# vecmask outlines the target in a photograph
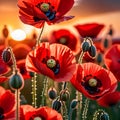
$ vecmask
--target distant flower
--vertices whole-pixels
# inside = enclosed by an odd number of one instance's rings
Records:
[[[104,96],[97,100],[98,104],[104,107],[111,107],[115,105],[119,102],[120,102],[120,92],[118,91],[114,91],[116,92],[105,94]]]
[[[27,44],[20,43],[22,44],[18,43],[20,44],[16,44],[13,48],[13,51],[16,59],[18,60],[25,59],[29,51],[30,53],[31,49]]]
[[[0,87],[0,119],[4,119],[2,120],[7,119],[8,120],[9,119],[13,119],[11,118],[15,117],[15,112],[14,114],[13,109],[15,106],[15,97],[13,93],[12,94],[10,90],[6,90],[2,87]]]
[[[81,24],[75,25],[75,27],[78,31],[82,38],[83,37],[87,37],[96,38],[101,31],[104,27],[104,25],[103,24],[93,23],[86,23],[88,24],[83,24],[79,25]]]
[[[49,45],[49,43],[41,43],[39,46],[28,54],[26,60],[26,67],[29,72],[35,72],[40,73],[44,75],[46,75],[56,81],[60,81],[58,82],[65,81],[69,81],[73,75],[74,72],[76,68],[76,61],[74,56],[71,50],[67,47],[63,45],[59,44],[53,44]]]
[[[51,0],[47,1],[43,0],[18,0],[18,7],[20,8],[19,11],[21,21],[26,24],[32,25],[38,28],[41,28],[46,21],[49,24],[57,23],[63,21],[73,18],[73,16],[64,16],[72,7],[74,3],[74,0]]]
[[[18,60],[17,62],[17,66],[24,79],[25,80],[31,78],[28,71],[26,70],[25,63],[25,59],[21,59],[23,60]]]
[[[79,53],[80,51],[80,39],[71,32],[69,30],[65,29],[61,29],[59,30],[53,31],[50,36],[49,41],[51,43],[57,43],[62,44],[67,46],[72,50],[75,55]]]
[[[0,83],[4,82],[8,80],[9,79],[5,76],[4,75],[10,71],[10,67],[9,69],[8,65],[5,64],[1,58],[0,59]]]
[[[116,44],[111,47],[109,49],[105,54],[104,57],[105,64],[108,69],[114,74],[116,78],[120,81],[120,45],[118,44]]]
[[[100,66],[96,64],[92,63],[85,63],[81,65],[78,65],[77,71],[76,73],[71,80],[71,82],[76,89],[81,92],[87,97],[92,99],[95,100],[101,97],[105,94],[110,92],[114,92],[117,86],[117,81],[113,74],[109,71],[108,71]]]
[[[37,109],[33,108],[34,107],[27,105],[23,105],[25,106],[22,106],[25,118],[24,120],[63,120],[61,114],[51,108],[47,107],[48,106],[44,107],[41,107]]]

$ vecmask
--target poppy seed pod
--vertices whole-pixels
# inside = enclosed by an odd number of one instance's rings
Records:
[[[90,46],[89,42],[85,41],[84,43],[83,41],[82,48],[83,52],[85,52],[89,51]]]
[[[93,45],[91,45],[89,51],[88,51],[90,56],[94,58],[96,55],[96,47]]]
[[[59,111],[61,107],[61,101],[57,100],[54,100],[52,104],[52,108],[57,111]]]
[[[48,95],[51,100],[52,98],[52,100],[56,98],[57,94],[57,92],[55,88],[50,88],[48,91]]]
[[[12,75],[9,81],[9,86],[10,84],[11,89],[16,90],[17,89],[21,90],[22,89],[24,85],[24,81],[22,75],[20,73],[16,73]]]
[[[9,50],[8,49],[4,49],[2,53],[2,60],[6,63],[8,63],[11,59],[11,54]]]

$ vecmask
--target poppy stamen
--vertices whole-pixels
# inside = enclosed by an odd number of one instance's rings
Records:
[[[64,44],[66,44],[67,41],[65,37],[61,37],[59,40],[59,43]]]
[[[50,68],[54,68],[56,65],[56,61],[55,60],[51,58],[52,59],[48,59],[47,62],[47,66]]]
[[[96,87],[97,85],[97,80],[93,78],[91,78],[88,82],[89,86],[92,87]]]
[[[41,11],[45,12],[49,12],[48,11],[50,8],[50,4],[46,3],[42,3],[40,6]]]
[[[58,74],[60,70],[60,68],[59,61],[57,60],[52,56],[49,58],[48,56],[41,61],[45,64],[47,64],[45,65],[55,73],[53,74]]]
[[[84,86],[86,90],[87,90],[89,94],[95,94],[99,92],[100,90],[101,85],[102,87],[101,82],[101,81],[95,77],[94,77],[90,75],[89,75],[85,77],[84,78],[83,80],[85,81],[81,83],[82,85],[83,86]]]

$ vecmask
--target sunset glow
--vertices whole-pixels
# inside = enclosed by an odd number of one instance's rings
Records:
[[[26,38],[26,34],[23,30],[19,29],[14,30],[11,34],[11,36],[14,40],[18,41],[21,41],[25,39]]]

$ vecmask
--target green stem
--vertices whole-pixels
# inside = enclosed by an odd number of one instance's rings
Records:
[[[84,107],[82,115],[83,120],[86,120],[87,119],[87,115],[89,103],[89,100],[86,98],[84,105]]]
[[[37,79],[37,75],[38,74],[34,73],[34,78],[33,76],[31,82],[32,80],[32,94],[31,92],[32,96],[32,103],[33,107],[37,108],[37,92],[36,94],[37,87],[36,82],[37,84],[36,77]]]
[[[41,105],[42,106],[46,105],[45,104],[45,98],[48,86],[48,78],[49,77],[45,76],[43,84],[43,88],[42,95],[41,94],[42,99],[41,102],[42,100]]]
[[[16,100],[16,120],[19,120],[19,111],[20,107],[19,94],[19,90],[17,88],[15,92]]]
[[[68,120],[68,115],[67,112],[68,114],[67,108],[65,102],[62,102],[62,106],[63,114],[63,120]]]
[[[79,101],[78,106],[76,111],[77,111],[76,117],[77,115],[78,120],[82,119],[81,118],[80,115],[81,117],[82,104],[82,93],[78,92],[77,90],[76,93],[76,99]]]
[[[81,64],[83,59],[84,53],[83,51],[82,51],[79,57],[78,62],[80,64]]]
[[[41,38],[45,25],[45,23],[44,23],[42,28],[41,29],[40,33],[37,40],[36,45],[37,47],[41,42]]]

